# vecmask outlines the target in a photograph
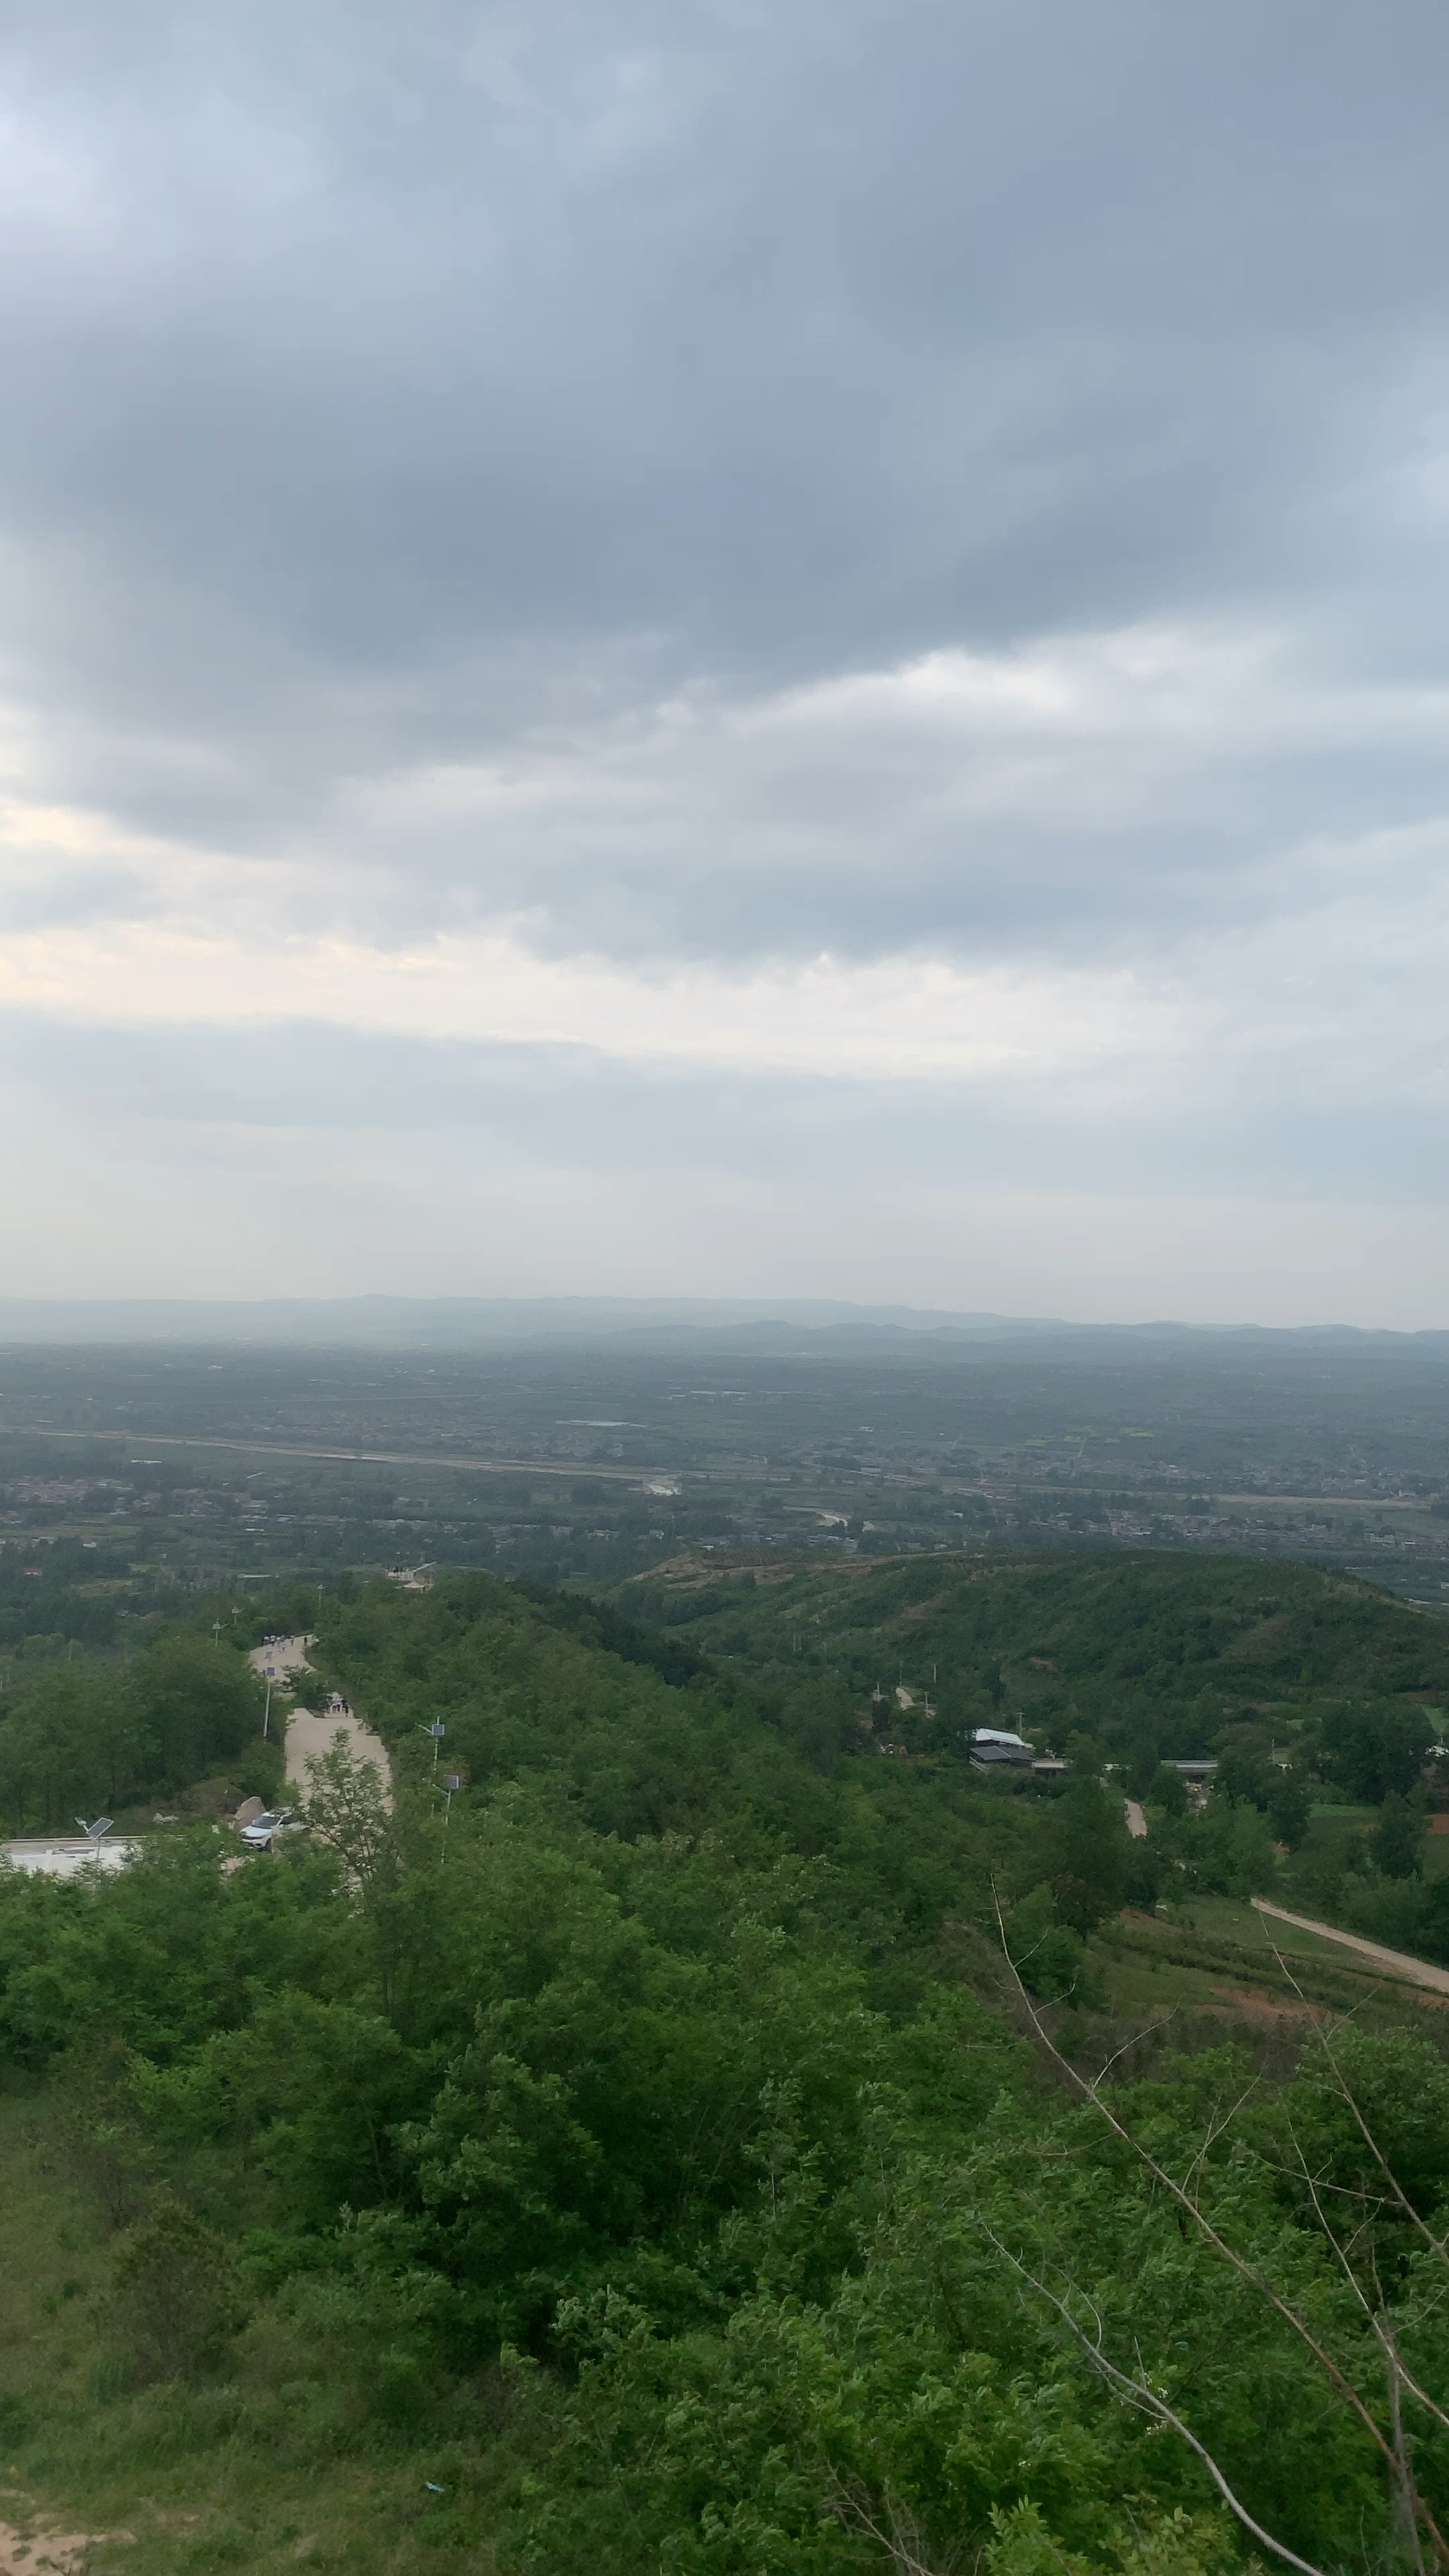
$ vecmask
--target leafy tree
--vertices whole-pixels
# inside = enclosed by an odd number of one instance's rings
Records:
[[[1449,1965],[1449,1876],[1438,1876],[1426,1883],[1420,1903],[1415,1932],[1415,1946],[1426,1958]]]
[[[1378,1822],[1370,1838],[1370,1849],[1375,1865],[1384,1876],[1395,1879],[1417,1876],[1422,1868],[1421,1849],[1425,1831],[1424,1812],[1398,1793],[1391,1791],[1384,1800]]]
[[[1291,1851],[1299,1849],[1307,1839],[1311,1817],[1311,1795],[1308,1782],[1296,1769],[1279,1770],[1269,1790],[1267,1809],[1276,1839]]]
[[[1084,1950],[1080,1937],[1057,1919],[1052,1889],[1044,1883],[1033,1890],[1011,1910],[1008,1928],[1009,1954],[1029,1993],[1050,2001],[1076,1997],[1083,1980]]]
[[[116,1672],[61,1663],[44,1674],[0,1727],[0,1804],[13,1830],[71,1830],[77,1812],[90,1816],[120,1803],[155,1770],[154,1745],[135,1695]]]
[[[196,1780],[260,1734],[261,1699],[254,1674],[235,1656],[224,1652],[209,1638],[175,1629],[144,1650],[129,1667],[126,1686],[153,1754],[155,1780],[172,1789]]]
[[[1182,1774],[1169,1765],[1160,1765],[1153,1771],[1145,1791],[1145,1802],[1170,1819],[1185,1814],[1189,1803],[1187,1786]]]
[[[1333,1708],[1326,1713],[1322,1727],[1323,1753],[1331,1776],[1355,1799],[1377,1806],[1392,1792],[1404,1797],[1417,1784],[1433,1734],[1431,1723],[1421,1708],[1376,1705]]]
[[[1194,1891],[1242,1898],[1267,1891],[1275,1882],[1276,1862],[1272,1831],[1266,1816],[1253,1804],[1237,1805],[1215,1793],[1203,1812],[1184,1818],[1176,1830],[1177,1847],[1188,1864],[1188,1884]]]
[[[1216,1794],[1225,1794],[1235,1805],[1252,1804],[1267,1812],[1275,1784],[1275,1774],[1268,1757],[1268,1744],[1262,1729],[1233,1727],[1217,1738],[1218,1769],[1214,1784]]]
[[[1120,1798],[1105,1790],[1096,1779],[1075,1779],[1053,1808],[1045,1833],[1048,1878],[1059,1920],[1080,1936],[1086,1936],[1119,1910],[1125,1899],[1132,1856]]]

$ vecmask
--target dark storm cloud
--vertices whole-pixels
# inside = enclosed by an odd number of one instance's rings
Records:
[[[1442,680],[1441,360],[1449,21],[1419,0],[1168,11],[1145,0],[1012,5],[560,6],[78,8],[60,0],[11,32],[0,488],[12,614],[0,646],[36,786],[147,834],[308,861],[308,906],[395,926],[520,911],[540,944],[695,950],[1039,943],[1054,925],[1119,941],[1279,904],[1276,870],[1306,836],[1421,824],[1444,808],[1443,721],[1361,704]],[[1071,719],[923,748],[907,724],[805,719],[777,753],[668,711],[676,695],[727,711],[943,647],[1029,658],[1063,635],[1159,625],[1281,641],[1256,729],[1250,682],[1185,750],[1152,695],[1119,688],[1095,773]],[[423,767],[485,763],[563,789],[542,816],[367,798]],[[597,811],[579,781],[624,770],[623,801]]]

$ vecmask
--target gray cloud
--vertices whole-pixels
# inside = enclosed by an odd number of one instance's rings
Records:
[[[58,983],[0,1044],[8,1094],[113,1208],[116,1172],[255,1175],[274,1149],[302,1206],[307,1155],[328,1139],[342,1226],[364,1229],[369,1156],[392,1194],[523,1188],[648,1190],[651,1173],[718,1175],[764,1261],[793,1171],[847,1207],[896,1188],[1167,1199],[1429,1205],[1441,1196],[1449,679],[1442,608],[1449,477],[1444,329],[1449,22],[1430,0],[1165,10],[1154,0],[603,0],[301,0],[29,1],[0,45],[0,683],[15,798],[0,893],[8,931],[206,928],[247,954],[339,937],[387,954],[498,924],[535,952],[746,975],[762,960],[918,958],[1097,978],[1125,1033],[1068,1079],[1018,1059],[969,1083],[647,1068],[574,1047],[472,1045],[306,1026],[87,1028]],[[1134,1052],[1114,977],[1176,1019],[1177,1039]],[[1025,1302],[1063,1305],[1045,1274]]]
[[[1366,588],[1381,622],[1424,583],[1422,512],[1373,492],[1423,445],[1422,377],[1442,306],[1444,22],[1425,5],[1226,7],[1205,20],[1132,1],[993,7],[559,5],[531,7],[212,7],[37,11],[10,51],[20,151],[10,179],[5,329],[11,363],[0,467],[30,659],[10,640],[12,683],[44,708],[63,784],[152,825],[255,843],[308,828],[341,774],[499,745],[561,702],[627,707],[682,679],[753,688],[881,662],[946,641],[1001,645],[1077,624],[1310,602],[1333,623]]]

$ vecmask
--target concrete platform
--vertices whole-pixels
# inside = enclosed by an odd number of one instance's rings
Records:
[[[142,1848],[138,1842],[126,1838],[108,1839],[98,1844],[79,1836],[47,1839],[26,1839],[0,1844],[0,1856],[12,1866],[28,1873],[70,1877],[92,1866],[112,1871],[123,1866]]]

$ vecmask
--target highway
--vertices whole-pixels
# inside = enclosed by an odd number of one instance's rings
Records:
[[[388,1452],[366,1449],[312,1446],[199,1435],[167,1435],[141,1430],[60,1430],[50,1426],[17,1426],[14,1435],[58,1440],[113,1441],[135,1447],[168,1447],[206,1452],[224,1451],[267,1456],[310,1458],[336,1463],[371,1463],[578,1478],[602,1478],[637,1485],[647,1477],[676,1479],[681,1470],[659,1466],[622,1466],[576,1458],[561,1462],[465,1453]],[[740,1474],[758,1480],[769,1471],[742,1470]]]

